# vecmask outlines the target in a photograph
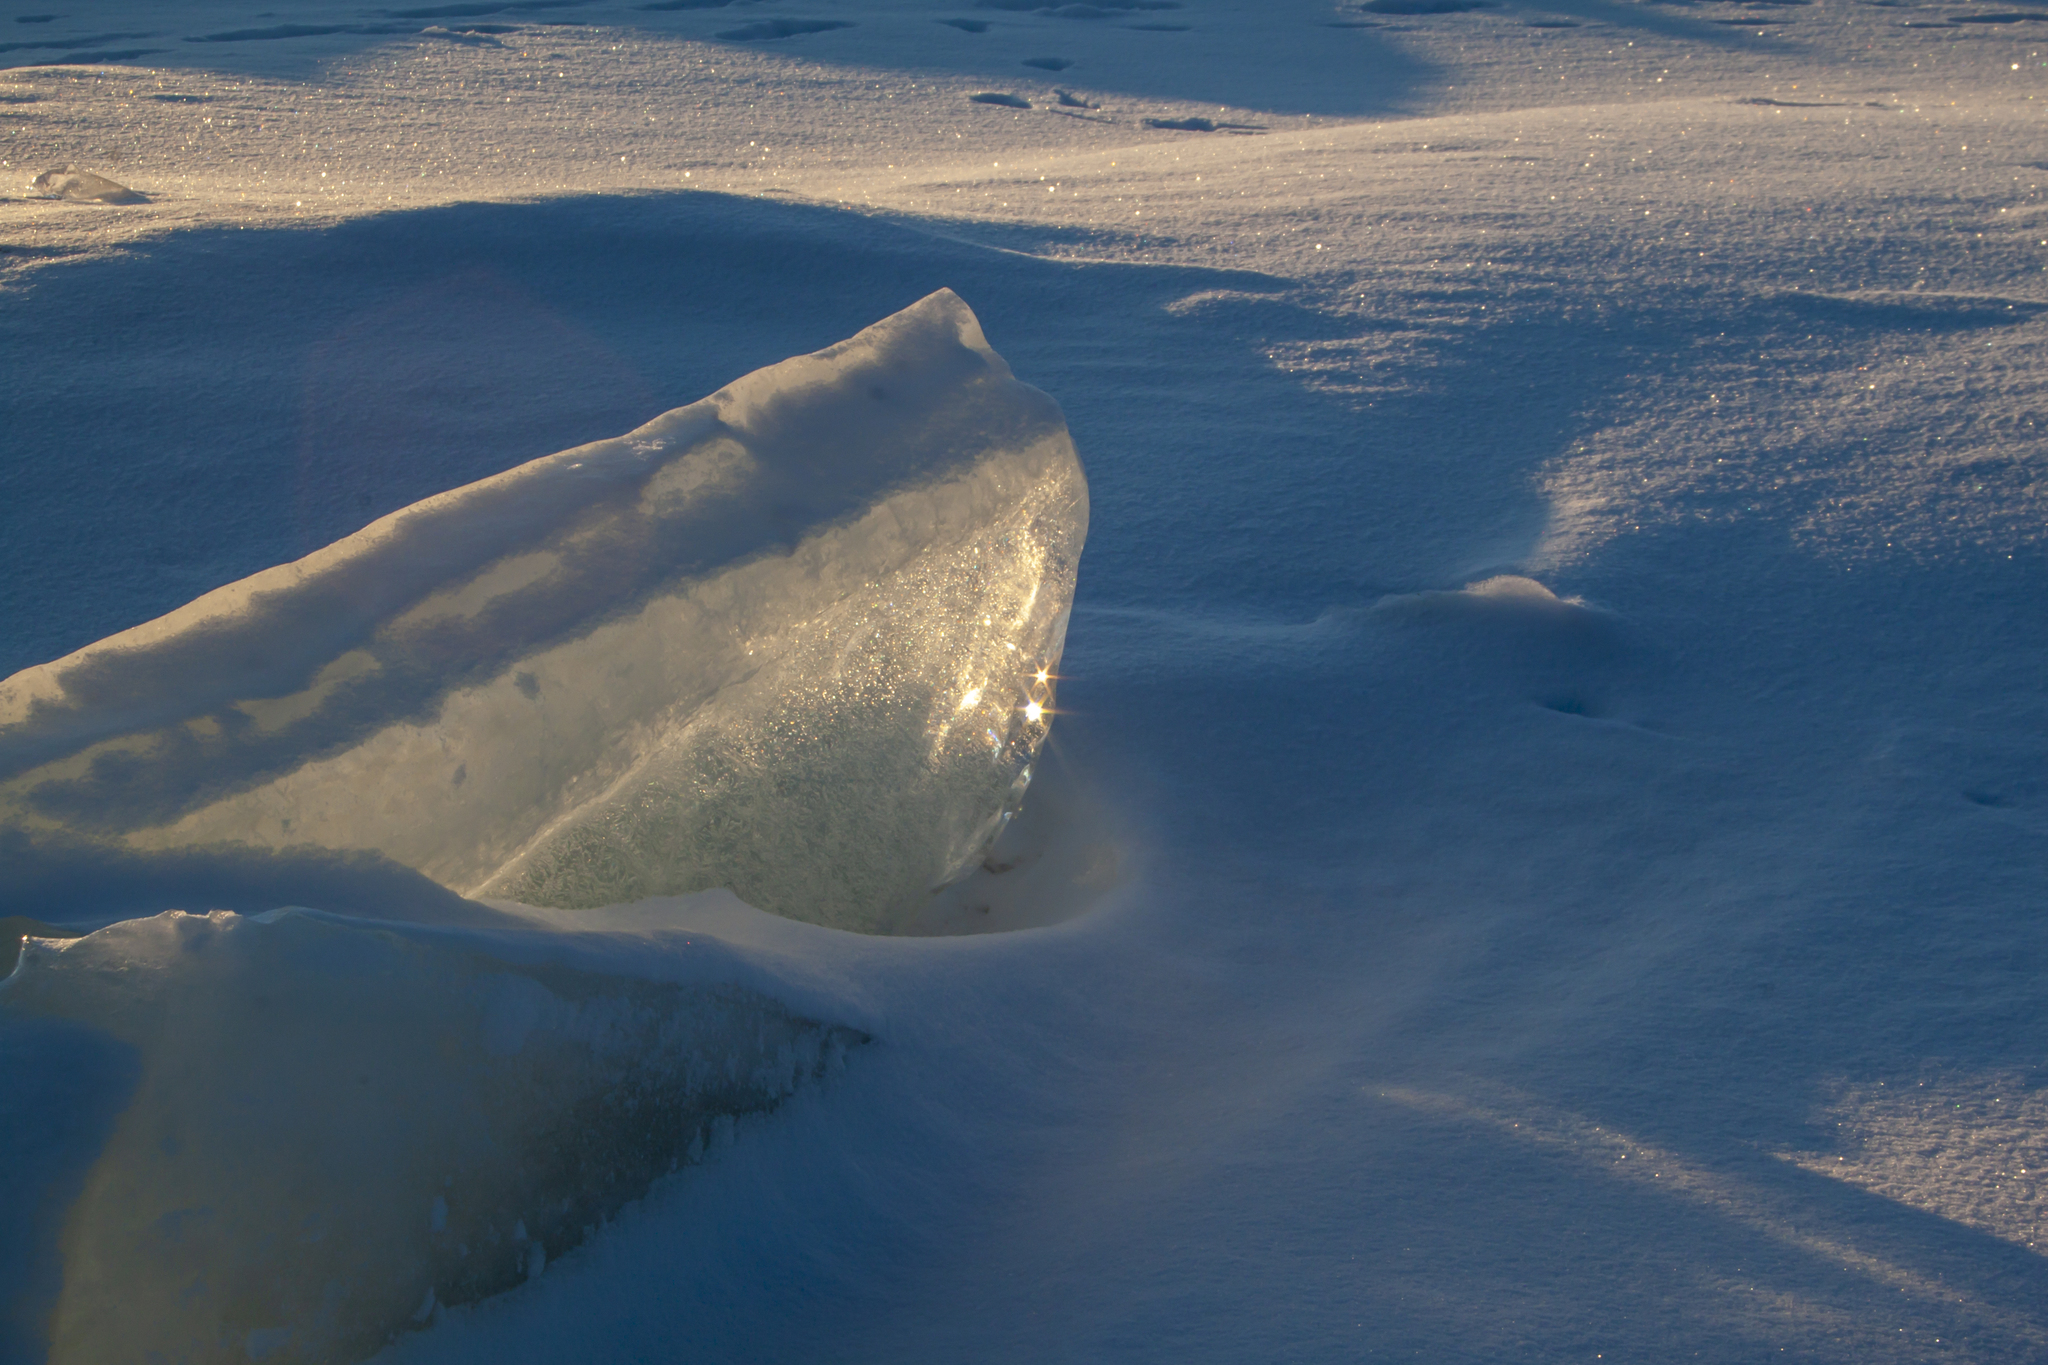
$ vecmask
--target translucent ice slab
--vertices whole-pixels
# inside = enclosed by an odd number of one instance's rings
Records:
[[[408,507],[317,553],[214,591],[172,614],[0,683],[0,834],[73,849],[83,839],[133,852],[234,848],[380,854],[463,894],[583,908],[723,885],[764,910],[848,929],[885,933],[906,926],[934,890],[973,865],[1017,805],[1045,731],[1087,514],[1086,484],[1058,408],[1012,376],[960,299],[943,290],[834,348],[767,368],[621,437],[563,452]]]
[[[0,1134],[21,1199],[0,1240],[0,1264],[27,1261],[0,1280],[0,1356],[64,1365],[152,1361],[334,1365],[364,1358],[399,1332],[536,1275],[662,1176],[727,1140],[737,1117],[774,1108],[806,1084],[836,1070],[864,1033],[807,1019],[731,981],[736,968],[715,940],[672,941],[564,965],[561,945],[464,931],[406,931],[290,909],[255,918],[171,913],[124,922],[64,945],[31,941],[15,973],[0,984],[0,1078],[21,1081],[9,1059],[93,1077],[52,1112],[0,1105]],[[41,1128],[90,1129],[72,1110],[109,1114],[82,1149],[83,1173],[33,1152]],[[669,982],[618,974],[619,959],[652,957]]]

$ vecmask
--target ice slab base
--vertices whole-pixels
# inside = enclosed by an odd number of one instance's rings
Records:
[[[297,909],[259,916],[169,914],[125,922],[64,944],[33,940],[0,992],[0,1035],[36,1038],[46,1067],[67,1047],[89,1059],[110,1047],[128,1057],[98,1089],[130,1086],[52,1237],[18,1249],[45,1271],[0,1284],[0,1332],[12,1358],[66,1361],[337,1362],[361,1359],[445,1306],[503,1291],[538,1273],[668,1172],[696,1160],[731,1131],[735,1117],[771,1108],[839,1066],[865,1033],[808,1019],[734,981],[715,941],[670,942],[640,956],[685,981],[644,979],[557,960],[543,936],[393,929]],[[0,1137],[67,1118],[0,1108]]]

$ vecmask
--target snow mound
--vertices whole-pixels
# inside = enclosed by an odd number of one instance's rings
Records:
[[[0,1039],[58,1021],[133,1055],[132,1090],[61,1222],[62,1277],[52,1303],[10,1305],[13,1316],[47,1323],[49,1360],[330,1361],[358,1360],[443,1306],[478,1299],[533,1277],[662,1176],[729,1136],[735,1116],[771,1108],[840,1062],[866,1035],[799,1017],[751,991],[717,981],[719,961],[694,984],[659,983],[540,960],[538,948],[473,934],[397,930],[296,909],[258,916],[168,914],[123,923],[63,945],[33,939],[0,991]],[[673,972],[722,951],[703,939],[658,953]]]
[[[885,933],[909,925],[931,894],[977,862],[1019,802],[1047,724],[1087,514],[1086,484],[1057,406],[1012,376],[962,301],[943,290],[837,346],[767,368],[621,437],[565,451],[410,506],[315,554],[223,587],[166,616],[0,683],[0,834],[71,850],[84,840],[129,856],[223,848],[377,856],[462,893],[585,908],[725,886],[764,910],[848,929]]]
[[[1412,666],[1452,670],[1474,688],[1503,689],[1555,713],[1592,719],[1620,719],[1628,709],[1621,700],[1655,662],[1618,616],[1575,597],[1559,597],[1543,584],[1522,575],[1502,574],[1468,584],[1461,590],[1434,590],[1388,596],[1375,603],[1365,617],[1401,643]]]
[[[80,202],[92,202],[116,205],[130,205],[148,202],[147,196],[95,173],[61,169],[42,172],[31,181],[31,187],[51,197]]]

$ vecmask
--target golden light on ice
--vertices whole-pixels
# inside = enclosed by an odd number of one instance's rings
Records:
[[[1049,669],[1045,667],[1041,667],[1036,674],[1036,681],[1042,684],[1048,682],[1049,678]]]
[[[1024,710],[1027,720],[1034,723],[1039,721],[1044,713],[1044,709],[1040,703],[1033,701],[1027,704]]]
[[[962,698],[958,708],[964,710],[976,706],[982,697],[981,689],[977,687],[969,690]]]

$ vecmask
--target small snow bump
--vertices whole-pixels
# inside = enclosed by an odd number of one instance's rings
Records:
[[[147,196],[115,181],[92,173],[63,168],[45,171],[31,180],[31,187],[50,197],[77,202],[89,202],[114,205],[130,205],[150,202]]]

